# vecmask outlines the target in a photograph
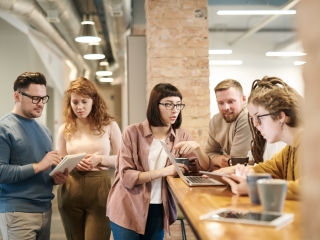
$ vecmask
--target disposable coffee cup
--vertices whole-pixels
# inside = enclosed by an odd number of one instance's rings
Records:
[[[286,180],[278,179],[259,179],[258,181],[257,179],[257,184],[260,200],[264,211],[282,212],[287,192],[287,182]]]
[[[232,158],[228,159],[228,164],[229,166],[233,166],[238,164],[242,164],[247,165],[249,160],[249,157],[230,157]]]
[[[271,179],[271,174],[267,173],[249,173],[247,176],[248,193],[252,204],[259,205],[261,204],[258,191],[257,184],[257,180],[262,179]]]

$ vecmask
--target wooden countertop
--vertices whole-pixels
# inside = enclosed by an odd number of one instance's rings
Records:
[[[169,185],[169,189],[173,194],[177,203],[198,239],[213,239],[217,240],[222,239],[243,240],[260,239],[298,240],[302,239],[301,232],[301,216],[300,211],[301,203],[298,201],[286,200],[283,212],[294,213],[294,218],[293,222],[279,229],[273,227],[269,227],[234,223],[223,223],[212,221],[202,221],[198,219],[200,215],[222,208],[256,211],[262,211],[261,205],[252,205],[248,196],[238,196],[233,194],[228,187],[224,186],[192,187],[187,186],[180,178],[167,177],[167,181]]]

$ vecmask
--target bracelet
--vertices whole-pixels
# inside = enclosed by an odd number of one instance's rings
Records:
[[[150,183],[152,180],[151,175],[151,171],[149,171],[149,177]]]

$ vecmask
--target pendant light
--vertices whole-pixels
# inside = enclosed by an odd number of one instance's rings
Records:
[[[90,13],[90,9],[89,0],[87,0],[87,9],[88,13],[86,13],[83,15],[83,19],[81,23],[80,33],[79,33],[78,37],[75,38],[75,41],[82,43],[94,43],[99,42],[102,40],[101,39],[98,35],[96,30],[94,21],[92,20],[92,16]]]
[[[78,37],[75,38],[75,41],[82,43],[93,43],[100,42],[101,40],[100,36],[99,38],[95,27],[95,26],[94,22],[93,22],[91,14],[86,13],[83,17],[83,21],[81,23],[80,33],[79,33]]]
[[[109,63],[106,61],[101,61],[99,64],[98,68],[96,72],[96,75],[101,77],[105,77],[110,76],[113,74],[112,71],[109,70]]]
[[[88,46],[86,53],[84,56],[85,59],[90,60],[98,60],[106,58],[102,51],[101,47],[99,43],[90,43]]]
[[[99,78],[99,81],[102,82],[106,82],[110,83],[114,81],[114,79],[112,78],[106,77],[103,77]]]

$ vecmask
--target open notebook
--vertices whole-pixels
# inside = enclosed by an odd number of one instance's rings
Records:
[[[160,141],[161,145],[162,143],[163,148],[166,152],[171,162],[174,166],[179,176],[187,185],[192,186],[203,186],[220,185],[224,185],[224,184],[213,179],[209,178],[204,178],[200,176],[184,176],[182,172],[178,166],[173,155],[172,155],[167,146],[164,142]]]

